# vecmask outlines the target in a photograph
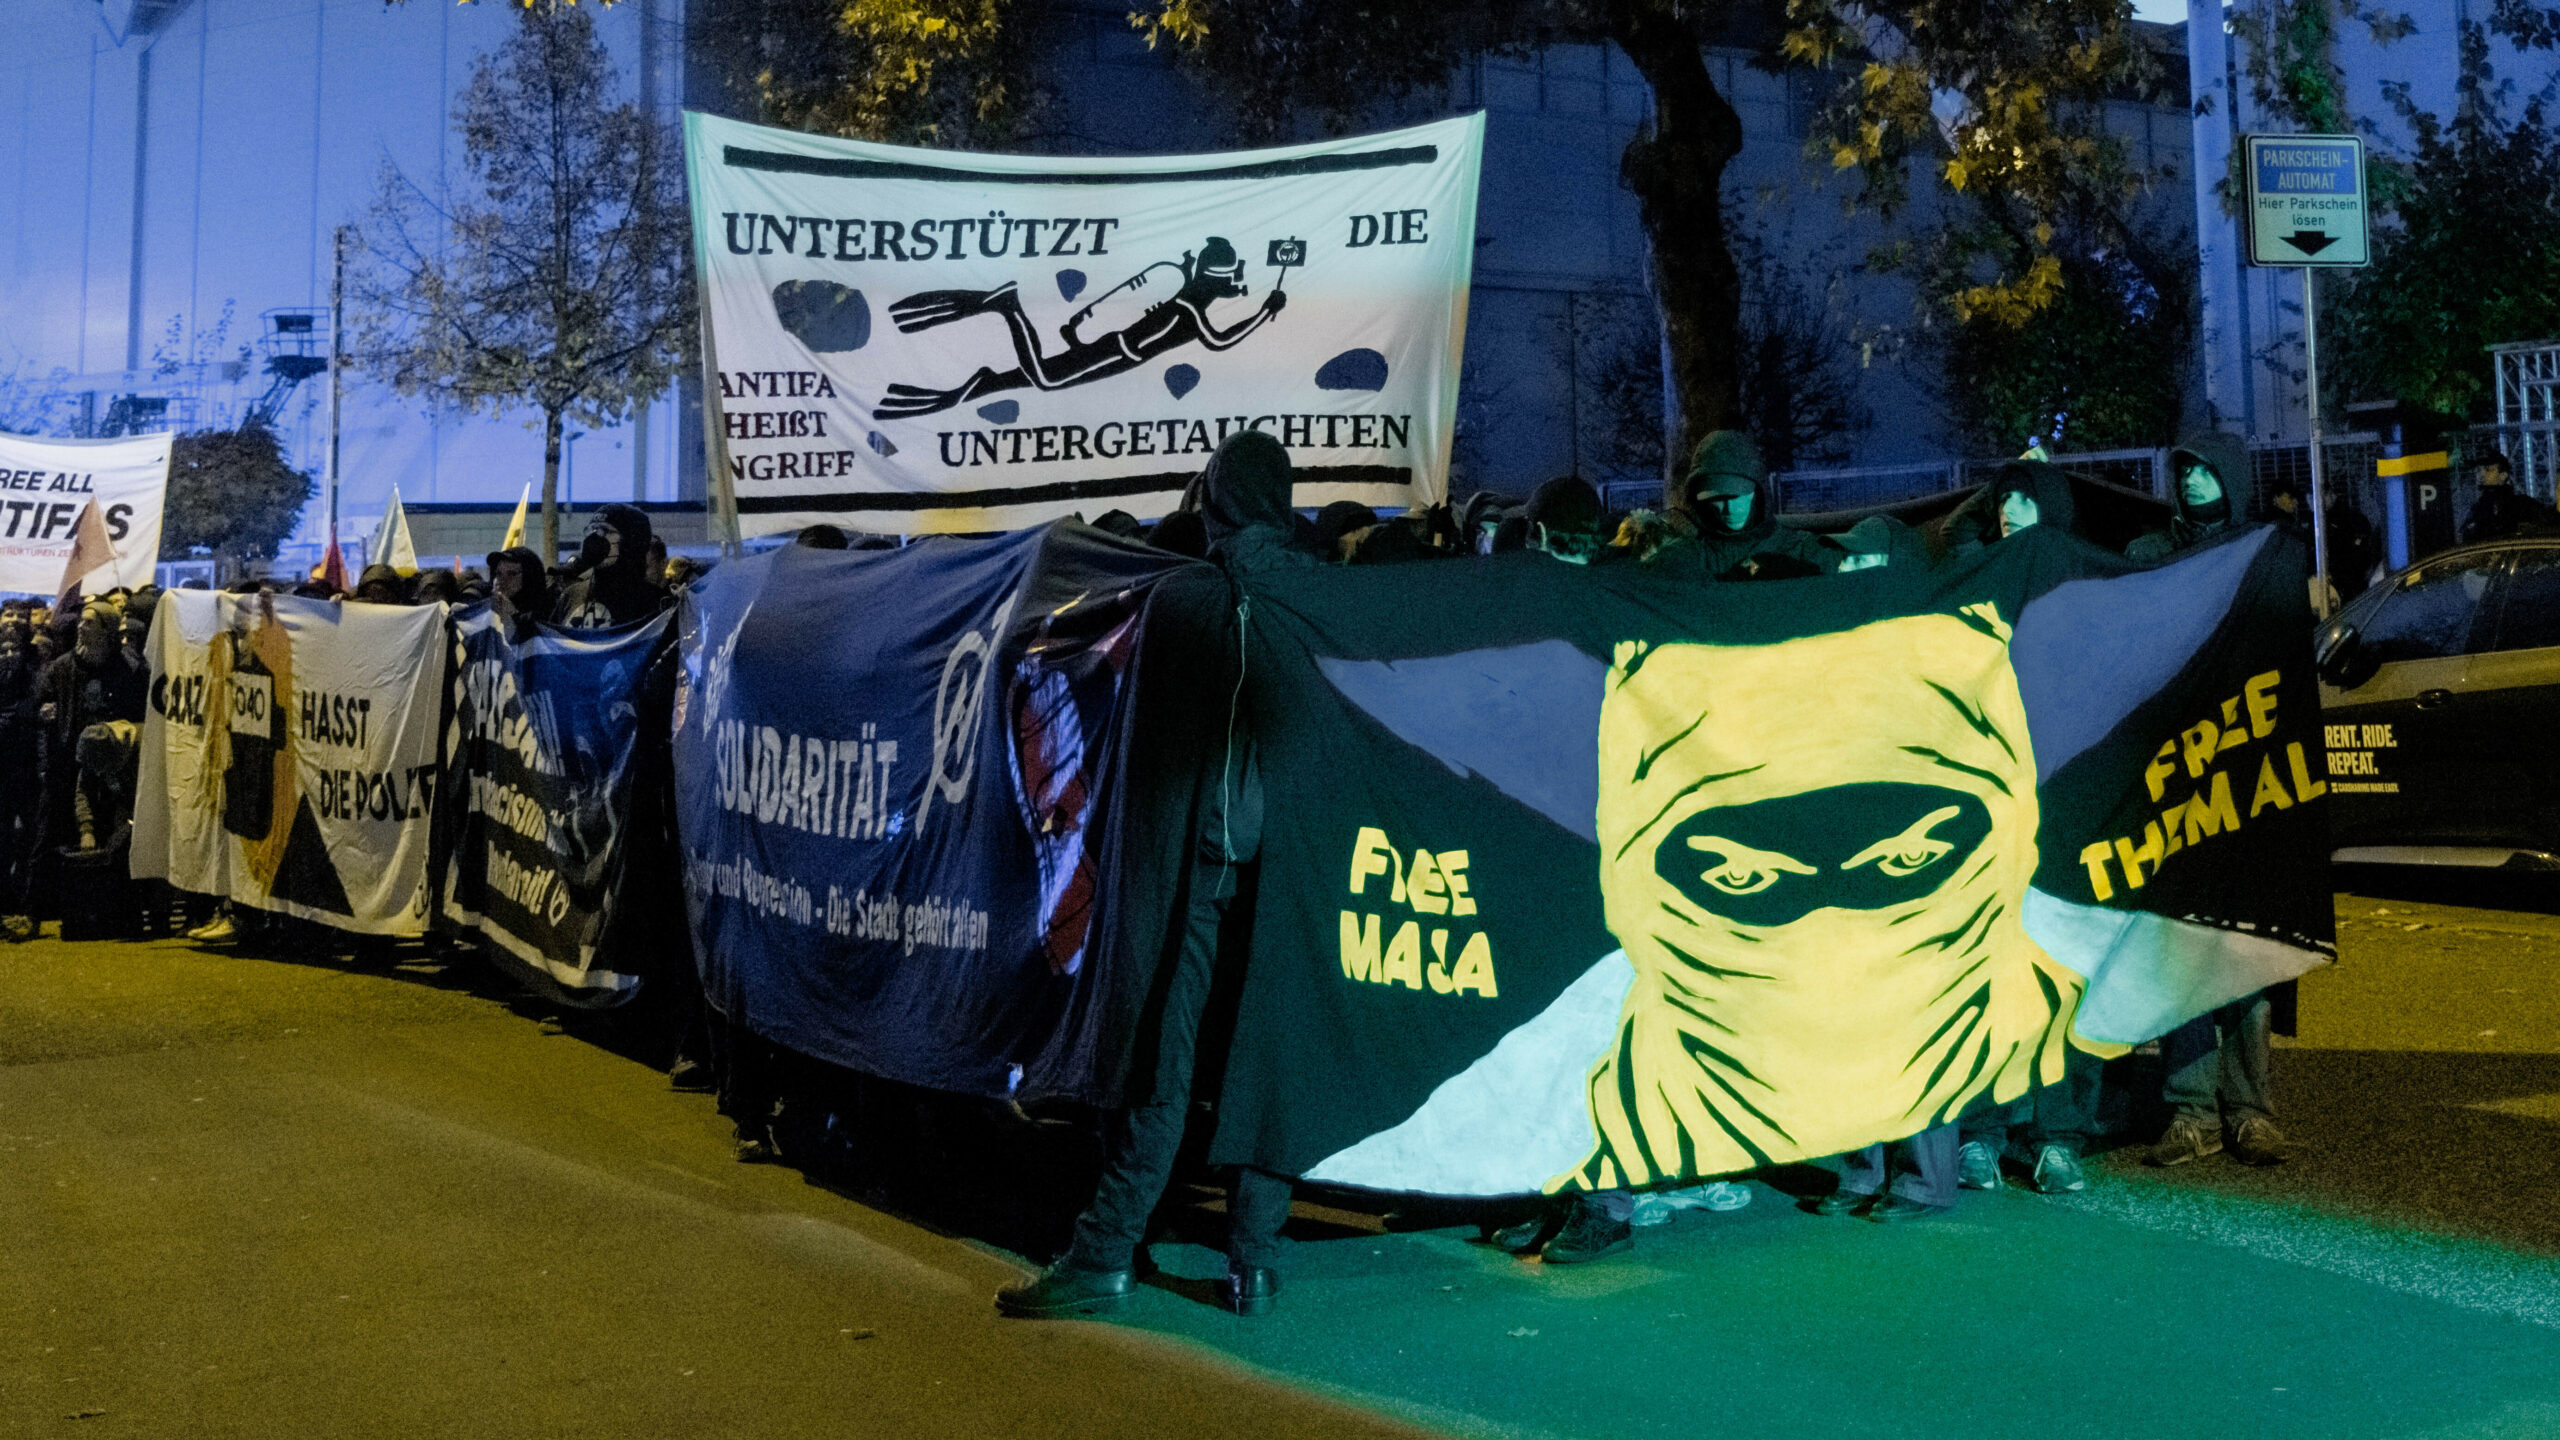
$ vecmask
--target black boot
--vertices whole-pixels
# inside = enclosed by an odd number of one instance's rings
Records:
[[[1053,1266],[1037,1279],[999,1289],[994,1300],[1000,1313],[1013,1318],[1050,1318],[1097,1313],[1118,1307],[1130,1297],[1132,1281],[1131,1271],[1082,1272]]]
[[[1278,1272],[1270,1268],[1231,1266],[1228,1275],[1218,1283],[1217,1294],[1221,1306],[1240,1316],[1257,1316],[1269,1313],[1275,1307],[1281,1284]]]

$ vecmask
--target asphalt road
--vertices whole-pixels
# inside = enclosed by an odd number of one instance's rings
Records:
[[[1027,1265],[989,1240],[1021,1244],[1020,1205],[901,1212],[775,1167],[737,1165],[712,1104],[578,1034],[550,1034],[468,966],[368,970],[201,952],[180,943],[15,946],[0,953],[0,1436],[1142,1436],[1443,1433],[1553,1436],[2148,1435],[2507,1437],[2560,1436],[2560,916],[2513,905],[2528,895],[2360,880],[2340,901],[2343,963],[2304,981],[2301,1035],[2277,1054],[2279,1105],[2304,1154],[2283,1168],[2144,1169],[2130,1148],[2100,1157],[2084,1196],[1970,1195],[1954,1221],[1896,1230],[1796,1214],[1778,1177],[1737,1213],[1685,1212],[1612,1261],[1570,1269],[1519,1263],[1477,1244],[1465,1217],[1302,1199],[1282,1313],[1240,1322],[1201,1303],[1216,1257],[1214,1202],[1196,1204],[1156,1255],[1166,1270],[1117,1323],[1001,1323],[986,1297]],[[975,1185],[1037,1197],[1042,1178],[979,1164]]]

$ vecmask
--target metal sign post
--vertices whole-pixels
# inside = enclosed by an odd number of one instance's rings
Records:
[[[2302,271],[2314,572],[2323,583],[2313,588],[2314,608],[2327,617],[2328,536],[2325,516],[2327,492],[2320,407],[2315,269],[2369,264],[2369,230],[2362,141],[2351,135],[2249,136],[2244,169],[2247,188],[2250,262],[2253,266],[2298,268]]]

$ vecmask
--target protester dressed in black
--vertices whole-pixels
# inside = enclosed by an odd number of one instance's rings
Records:
[[[651,618],[673,602],[658,576],[652,573],[649,559],[653,530],[648,515],[631,505],[609,504],[602,507],[591,522],[573,571],[577,577],[562,589],[552,619],[569,628],[608,628]]]
[[[1104,1170],[1067,1251],[1042,1277],[998,1292],[997,1305],[1004,1314],[1028,1318],[1090,1313],[1126,1300],[1146,1227],[1168,1184],[1190,1105],[1199,1024],[1220,964],[1242,959],[1219,944],[1233,901],[1249,885],[1260,848],[1264,795],[1250,735],[1221,725],[1194,792],[1186,890],[1129,1067],[1124,1107],[1106,1122]],[[1230,577],[1317,564],[1314,556],[1293,547],[1292,479],[1286,451],[1270,435],[1249,429],[1225,441],[1183,500],[1205,528],[1211,557]],[[1230,1196],[1229,1274],[1220,1287],[1221,1302],[1241,1315],[1267,1311],[1278,1293],[1277,1248],[1291,1197],[1289,1180],[1246,1167],[1237,1172]],[[1166,642],[1207,663],[1216,684],[1198,685],[1188,698],[1223,715],[1233,710],[1233,658],[1241,635],[1230,587],[1218,584],[1178,612],[1150,614],[1150,650]]]

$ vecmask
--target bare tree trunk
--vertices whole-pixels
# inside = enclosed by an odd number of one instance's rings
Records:
[[[1743,143],[1740,117],[1715,85],[1696,33],[1674,12],[1672,0],[1608,0],[1610,34],[1651,85],[1654,121],[1628,145],[1621,162],[1622,179],[1636,196],[1648,242],[1651,285],[1662,323],[1665,390],[1665,481],[1677,479],[1700,437],[1736,423],[1740,284],[1721,207],[1721,178]]]
[[[558,563],[559,545],[558,485],[563,445],[563,421],[560,409],[550,408],[545,411],[545,466],[542,487],[542,564],[546,570]]]

